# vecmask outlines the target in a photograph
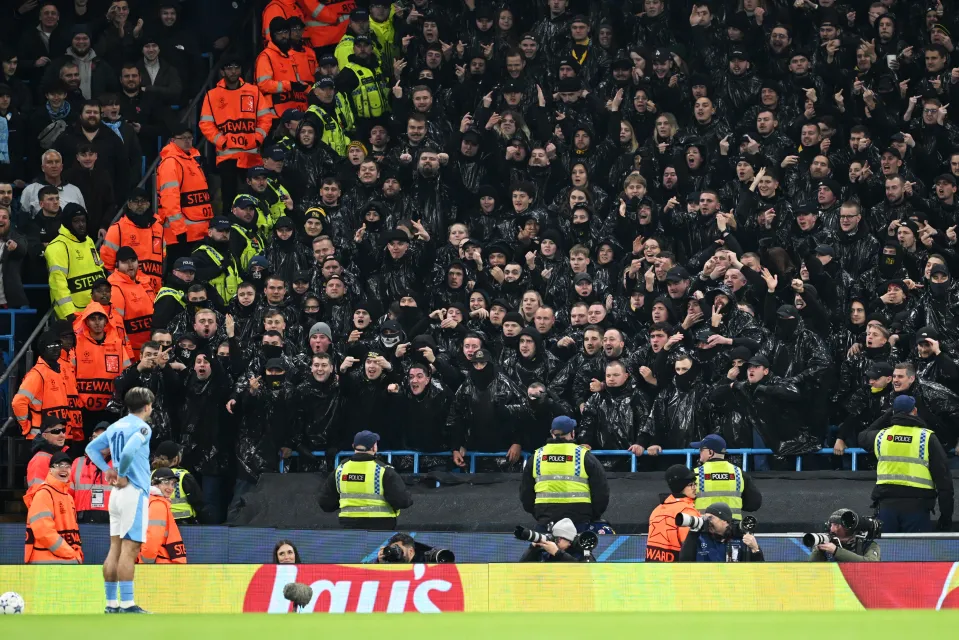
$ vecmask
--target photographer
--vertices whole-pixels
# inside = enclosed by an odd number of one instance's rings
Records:
[[[577,537],[576,527],[569,518],[565,518],[553,524],[551,531],[552,541],[545,536],[541,541],[532,543],[521,558],[519,562],[577,562],[581,560],[575,554],[577,550],[574,543]]]
[[[434,548],[422,543],[416,542],[410,535],[403,533],[396,533],[388,541],[386,545],[378,550],[376,563],[450,563],[455,562],[454,554],[448,550]]]
[[[852,514],[855,520],[859,519],[854,512],[848,509],[840,509],[833,512],[827,521],[830,541],[826,542],[819,542],[811,552],[808,558],[809,562],[823,562],[827,561],[846,562],[880,562],[880,549],[878,544],[873,540],[865,536],[856,535],[856,531],[845,527],[843,521],[843,516],[848,513]],[[804,536],[804,542],[808,541]]]
[[[680,551],[678,562],[763,562],[764,557],[756,539],[751,533],[746,533],[738,523],[734,523],[732,511],[726,503],[713,503],[705,511],[702,517],[703,523],[699,530],[695,530],[691,527]]]

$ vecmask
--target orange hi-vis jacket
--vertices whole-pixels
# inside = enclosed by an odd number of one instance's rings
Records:
[[[38,491],[46,479],[50,469],[50,464],[53,454],[49,451],[37,451],[28,463],[26,476],[27,486],[27,491],[23,498],[25,504],[29,510],[34,494]],[[70,447],[64,446],[62,450],[66,452]]]
[[[112,294],[111,299],[114,311],[122,320],[124,330],[135,359],[139,359],[140,350],[143,344],[149,340],[152,327],[152,317],[154,309],[154,292],[147,287],[123,273],[116,271],[107,278],[112,287]]]
[[[69,489],[74,501],[77,513],[88,511],[108,511],[110,494],[113,486],[103,480],[103,472],[85,455],[73,460],[71,471],[71,481]],[[109,467],[113,468],[113,460],[108,460]]]
[[[292,49],[285,54],[271,41],[256,58],[255,67],[256,84],[260,91],[271,99],[276,115],[281,116],[287,109],[296,108],[306,111],[307,107],[307,90],[294,90],[293,83],[301,83],[312,87],[314,81],[308,68],[299,68],[302,61],[292,55]]]
[[[279,17],[287,20],[292,17],[298,17],[306,24],[306,17],[300,7],[295,0],[271,0],[265,7],[261,16],[264,42],[271,42],[269,25],[273,18]]]
[[[89,330],[84,323],[77,332],[76,361],[77,386],[81,405],[89,411],[103,411],[114,394],[114,381],[131,363],[131,353],[113,325],[108,322],[105,327],[105,339],[98,343],[91,338]],[[83,323],[90,314],[97,312],[106,314],[104,308],[98,303],[92,302],[84,309],[77,323]]]
[[[213,215],[212,201],[206,176],[198,162],[199,151],[192,147],[189,152],[182,151],[172,140],[160,151],[161,160],[156,173],[157,192],[159,197],[158,221],[163,225],[167,245],[177,244],[176,236],[185,233],[187,242],[195,242],[205,238]]]
[[[318,60],[315,52],[310,46],[305,46],[298,50],[291,48],[289,53],[294,59],[299,70],[305,69],[309,78],[314,78],[318,67]],[[313,82],[306,82],[312,87]]]
[[[38,358],[36,364],[28,371],[11,403],[15,419],[19,422],[22,435],[31,440],[40,433],[40,425],[44,416],[52,415],[64,420],[67,425],[67,440],[83,440],[82,421],[79,415],[75,383],[71,386],[68,381],[72,376],[72,370],[67,372],[61,357],[60,364],[60,372],[53,370],[43,358]]]
[[[160,490],[152,486],[149,498],[149,516],[146,542],[142,543],[138,562],[146,564],[187,564],[186,550],[177,524],[172,514],[170,501],[161,494],[153,493]]]
[[[58,361],[66,388],[70,408],[67,415],[68,423],[67,439],[72,440],[82,441],[84,437],[83,426],[83,419],[76,378],[76,366],[75,349],[67,350],[62,348],[60,357]]]
[[[216,164],[235,159],[239,168],[248,168],[262,164],[259,148],[268,134],[272,124],[274,111],[270,99],[263,94],[256,85],[244,82],[241,77],[238,88],[232,90],[227,87],[225,79],[221,79],[216,86],[207,92],[202,105],[199,126],[200,131],[216,150]]]
[[[346,33],[349,23],[349,14],[356,6],[356,1],[348,0],[341,2],[329,2],[325,3],[319,0],[299,0],[305,16],[306,29],[304,31],[304,39],[309,39],[314,49],[337,44]]]
[[[646,550],[646,562],[675,562],[684,541],[688,534],[688,527],[676,527],[676,517],[680,512],[699,517],[699,513],[694,507],[694,499],[685,497],[680,498],[670,495],[663,503],[655,508],[649,518],[649,531]]]
[[[164,229],[160,223],[155,222],[148,228],[139,227],[126,215],[109,227],[100,250],[100,255],[106,269],[111,272],[116,269],[116,252],[123,246],[129,246],[136,252],[139,262],[139,272],[145,277],[150,289],[157,292],[162,286],[163,276],[163,263],[165,256]]]
[[[50,474],[35,493],[27,515],[24,564],[82,564],[83,560],[82,544],[78,527],[74,502],[68,491],[68,484],[62,482]]]

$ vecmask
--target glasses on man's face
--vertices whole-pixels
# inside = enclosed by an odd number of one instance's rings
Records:
[[[71,468],[71,463],[69,462],[63,461],[65,462],[60,462],[51,466],[52,469],[65,469],[67,470]]]
[[[937,108],[926,108],[922,111],[926,114],[934,114],[938,113],[939,109]]]
[[[65,433],[65,428],[56,428],[48,430],[44,433],[46,433],[54,435],[59,435]]]

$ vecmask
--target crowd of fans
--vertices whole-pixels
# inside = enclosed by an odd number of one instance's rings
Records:
[[[951,65],[956,9],[948,2],[764,0],[514,1],[496,5],[476,0],[319,4],[313,0],[271,0],[262,14],[264,46],[254,61],[224,56],[220,83],[207,94],[199,125],[217,160],[203,163],[190,128],[172,124],[168,111],[195,87],[198,31],[178,30],[178,3],[164,3],[135,21],[125,0],[116,0],[97,20],[56,23],[55,6],[40,4],[38,26],[23,27],[21,48],[4,53],[0,135],[0,209],[5,304],[19,307],[18,272],[48,283],[60,323],[41,338],[39,367],[76,372],[76,389],[63,406],[71,441],[81,442],[97,422],[116,418],[124,391],[142,385],[154,391],[153,436],[182,446],[182,463],[207,483],[233,477],[239,495],[286,457],[293,470],[328,470],[333,451],[348,450],[355,430],[378,430],[381,449],[453,453],[421,462],[421,469],[465,465],[468,451],[507,451],[482,467],[519,471],[521,454],[540,445],[557,415],[576,416],[583,445],[648,455],[643,466],[658,467],[657,455],[719,432],[731,447],[770,447],[774,465],[830,445],[840,454],[903,393],[915,397],[919,414],[955,458],[959,405],[957,252],[959,133],[948,105],[959,95],[959,69]],[[14,411],[27,436],[40,432],[44,410],[29,375]],[[150,159],[161,137],[157,212],[136,185],[141,155]],[[97,235],[107,240],[81,275],[64,265],[72,246],[92,246]],[[126,201],[124,219],[109,227],[117,207]],[[57,241],[66,258],[50,258]]]

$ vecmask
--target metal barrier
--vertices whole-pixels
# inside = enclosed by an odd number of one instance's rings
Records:
[[[386,457],[388,463],[392,463],[393,456],[413,456],[413,474],[419,474],[419,457],[451,457],[453,453],[448,451],[431,453],[403,450],[377,452],[378,455]],[[729,449],[726,453],[730,455],[743,455],[742,471],[749,471],[749,455],[775,455],[771,449]],[[664,456],[685,456],[687,468],[693,468],[693,459],[699,455],[699,449],[667,449],[657,455]],[[599,457],[631,457],[631,472],[636,472],[637,457],[628,451],[612,450],[592,450],[593,454]],[[469,473],[475,473],[476,459],[490,457],[506,457],[508,452],[468,452],[463,456],[470,459]],[[861,448],[847,448],[842,455],[852,455],[852,471],[858,471],[858,456],[867,453]],[[825,448],[810,455],[834,455],[834,448]],[[351,456],[351,452],[341,452],[336,454],[334,462],[338,466],[341,458]],[[795,471],[802,471],[802,456],[796,455]],[[280,459],[279,473],[286,473],[285,460]],[[531,453],[522,451],[523,462],[530,457]],[[325,452],[317,451],[312,455],[319,457],[325,456]],[[292,452],[291,457],[298,457],[298,452]],[[644,450],[643,455],[649,455],[648,450]]]
[[[0,334],[0,341],[7,340],[7,353],[14,352],[15,348],[16,326],[16,322],[17,316],[28,315],[37,315],[37,309],[26,308],[14,309],[0,309],[0,314],[10,316],[10,334]]]

